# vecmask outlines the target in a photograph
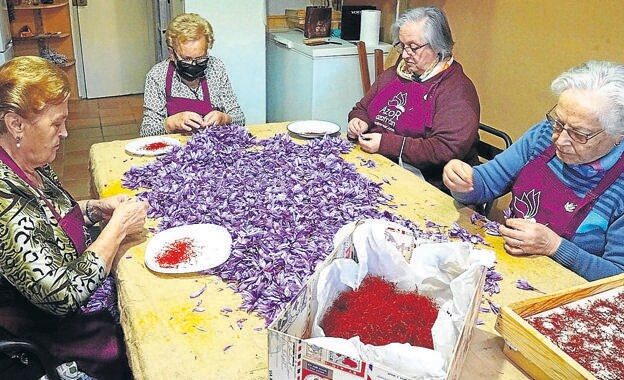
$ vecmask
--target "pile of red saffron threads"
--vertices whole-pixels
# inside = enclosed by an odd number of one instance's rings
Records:
[[[196,254],[193,249],[192,240],[185,238],[174,241],[169,244],[157,255],[156,260],[158,265],[163,268],[175,268],[180,264],[187,261]]]
[[[433,349],[433,342],[431,329],[438,315],[438,309],[432,300],[415,292],[404,292],[397,290],[394,284],[390,283],[379,277],[368,276],[362,282],[358,289],[347,291],[339,295],[322,319],[321,326],[324,330],[326,336],[348,339],[358,335],[363,343],[379,346],[395,343],[408,343],[412,345]]]
[[[147,151],[154,151],[159,150],[165,148],[169,146],[167,143],[163,142],[153,142],[155,143],[151,143],[144,146],[143,149]]]

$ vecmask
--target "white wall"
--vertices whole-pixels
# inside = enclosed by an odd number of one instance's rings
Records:
[[[266,117],[266,8],[265,0],[185,0],[185,13],[196,13],[207,19],[213,26],[215,42],[210,54],[223,60],[233,87],[245,116],[247,125],[266,123]]]
[[[268,0],[268,15],[283,15],[285,9],[298,9],[305,8],[306,5],[309,5],[309,2],[306,0]]]

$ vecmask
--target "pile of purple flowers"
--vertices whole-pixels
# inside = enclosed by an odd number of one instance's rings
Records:
[[[158,160],[141,167],[133,167],[125,175],[124,186],[131,189],[146,189],[137,196],[150,204],[148,217],[160,219],[159,230],[187,224],[210,223],[224,226],[232,236],[232,252],[227,262],[209,272],[220,277],[243,296],[243,309],[255,311],[270,323],[297,293],[318,264],[332,251],[332,239],[340,227],[354,220],[369,219],[383,219],[401,224],[414,232],[417,237],[429,235],[412,222],[380,209],[381,205],[388,205],[392,197],[382,192],[382,183],[376,183],[357,173],[356,166],[345,161],[341,156],[353,148],[346,139],[328,137],[311,141],[303,145],[295,144],[285,133],[259,141],[242,127],[224,126],[204,130],[191,137],[184,147],[176,147]]]

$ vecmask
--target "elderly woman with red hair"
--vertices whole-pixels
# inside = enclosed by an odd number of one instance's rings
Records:
[[[68,114],[69,82],[66,75],[53,64],[39,57],[18,57],[0,66],[0,327],[18,337],[35,341],[50,352],[58,364],[75,362],[80,370],[98,379],[119,379],[130,378],[122,335],[109,310],[116,306],[105,303],[112,290],[109,274],[123,240],[128,236],[142,231],[146,216],[147,204],[122,196],[77,202],[62,186],[49,164],[54,160],[62,141],[68,134],[65,123]],[[92,242],[86,228],[102,220],[108,222],[97,238]],[[4,371],[2,378],[16,378]]]

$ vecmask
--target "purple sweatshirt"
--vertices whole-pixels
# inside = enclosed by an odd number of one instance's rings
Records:
[[[480,115],[480,105],[476,90],[472,82],[464,73],[461,65],[456,61],[447,69],[422,83],[430,86],[437,82],[442,73],[450,70],[449,75],[439,83],[436,93],[433,121],[432,126],[428,126],[424,136],[419,138],[407,137],[402,157],[404,161],[420,169],[426,180],[438,188],[448,191],[442,184],[441,176],[444,165],[454,157],[473,165],[478,164],[476,147],[478,140],[478,126]],[[375,126],[371,123],[367,110],[370,103],[379,91],[389,83],[398,77],[396,73],[396,67],[391,67],[380,75],[367,93],[355,106],[349,114],[349,120],[356,117],[368,123],[369,127],[368,132],[378,132],[383,134],[378,153],[392,159],[397,159],[401,148],[403,137],[384,128]]]

